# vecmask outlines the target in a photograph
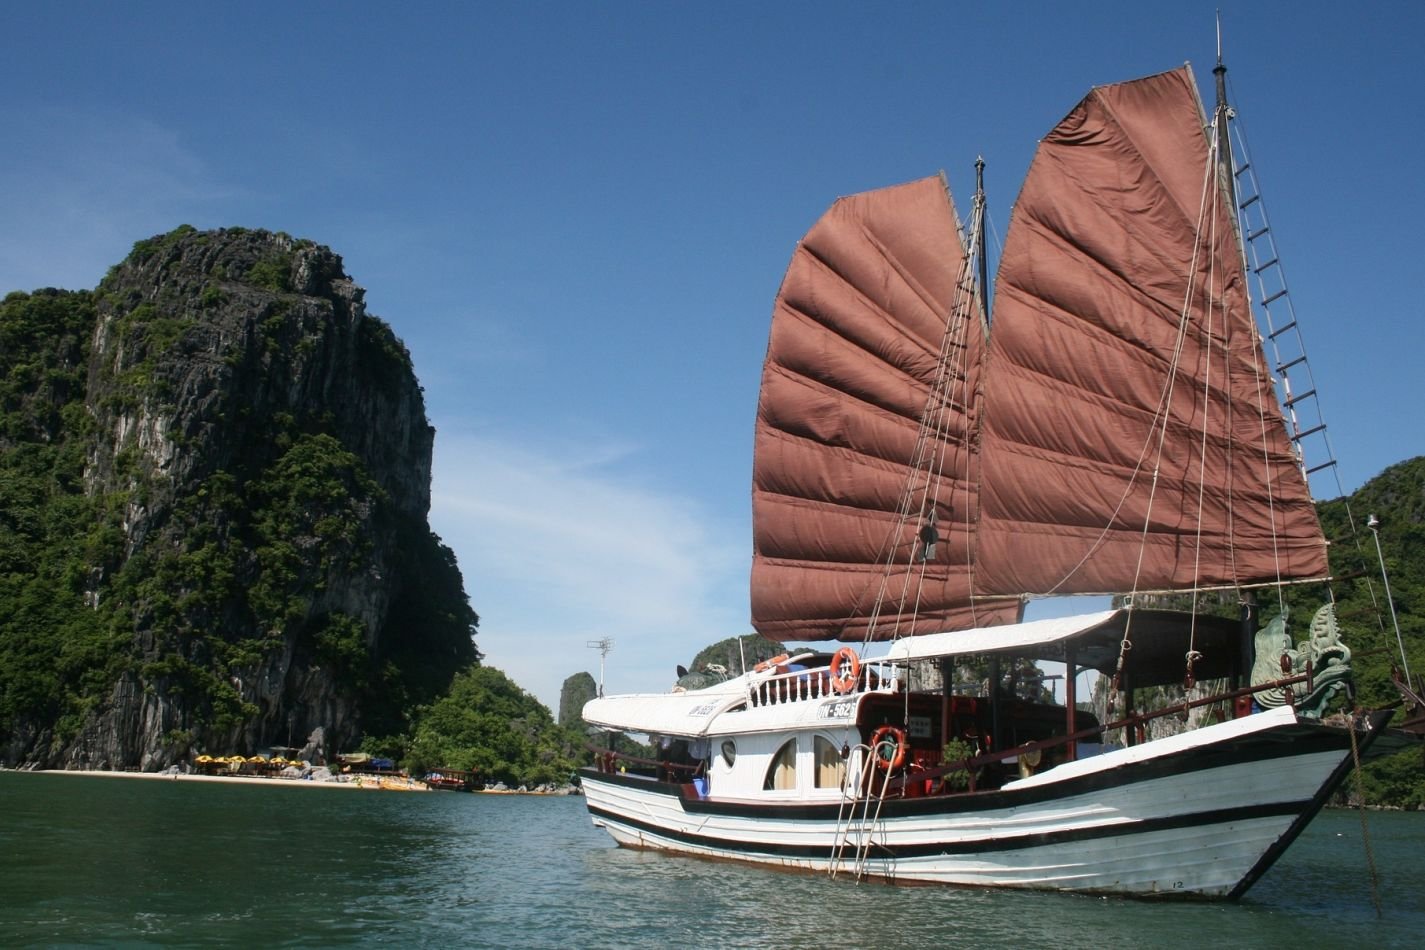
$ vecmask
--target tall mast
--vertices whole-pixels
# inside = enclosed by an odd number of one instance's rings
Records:
[[[1240,248],[1245,252],[1243,227],[1238,213],[1230,134],[1227,124],[1232,116],[1226,93],[1226,67],[1223,61],[1220,14],[1217,18],[1217,62],[1214,69],[1216,100],[1214,117],[1216,157],[1219,184],[1229,202]],[[1239,654],[1236,659],[1234,685],[1243,686],[1249,683],[1254,657],[1254,638],[1259,626],[1259,607],[1254,590],[1248,589],[1239,590],[1239,623],[1240,627]]]
[[[986,325],[990,324],[990,295],[987,274],[987,256],[985,242],[985,198],[983,184],[983,174],[985,163],[982,156],[978,156],[975,164],[976,174],[976,190],[973,206],[973,214],[975,225],[974,245],[978,253],[978,281],[982,314]]]
[[[1214,120],[1219,180],[1235,212],[1237,204],[1236,198],[1235,177],[1233,173],[1232,152],[1228,123],[1232,116],[1232,111],[1227,101],[1226,86],[1227,69],[1223,61],[1220,18],[1219,14],[1217,26],[1217,62],[1213,72],[1215,77],[1216,97]]]

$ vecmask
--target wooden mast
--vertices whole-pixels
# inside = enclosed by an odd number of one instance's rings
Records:
[[[1233,115],[1227,98],[1226,81],[1227,68],[1223,60],[1220,15],[1217,25],[1217,60],[1213,72],[1215,80],[1214,140],[1218,181],[1234,211],[1232,219],[1241,247],[1242,243],[1241,222],[1237,214],[1236,183],[1228,124]],[[1233,681],[1234,688],[1240,688],[1249,684],[1255,653],[1255,635],[1259,624],[1258,607],[1254,591],[1249,587],[1239,592],[1240,628],[1237,665]],[[1250,702],[1234,712],[1240,714],[1250,713]]]

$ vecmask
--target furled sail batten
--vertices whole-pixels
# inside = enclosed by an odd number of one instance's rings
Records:
[[[1202,111],[1191,73],[1184,69],[1095,90],[1041,143],[1014,211],[996,285],[996,312],[986,372],[976,582],[981,593],[1094,593],[1221,586],[1325,575],[1325,548],[1308,491],[1286,434],[1245,292],[1245,278],[1229,200],[1212,195],[1202,217],[1204,187],[1211,177]]]
[[[970,522],[976,511],[970,412],[984,340],[983,323],[971,305],[966,257],[954,208],[939,176],[839,200],[817,223],[797,248],[777,297],[759,404],[754,457],[752,623],[764,635],[783,640],[876,639],[1014,620],[1018,604],[1004,602],[979,611],[970,604]],[[914,555],[922,508],[936,512],[939,541],[934,559],[917,563]],[[934,411],[934,426],[929,433],[921,426],[932,391],[946,381]],[[909,468],[914,457],[929,458],[933,477]],[[959,333],[946,341],[947,325]]]

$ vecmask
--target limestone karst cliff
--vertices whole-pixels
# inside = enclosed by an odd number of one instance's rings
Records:
[[[330,753],[367,734],[398,731],[406,710],[443,690],[457,670],[479,660],[472,638],[476,622],[453,555],[427,526],[433,434],[408,352],[385,323],[365,311],[363,295],[330,249],[281,234],[239,229],[199,232],[187,227],[140,243],[92,292],[40,291],[6,296],[0,315],[0,727],[0,763],[46,767],[163,767],[199,752],[249,752],[274,745],[302,747],[319,727]]]

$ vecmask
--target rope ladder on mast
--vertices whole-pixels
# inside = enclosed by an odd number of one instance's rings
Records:
[[[1254,300],[1264,343],[1270,356],[1288,433],[1304,475],[1310,483],[1311,476],[1329,469],[1335,478],[1335,492],[1315,493],[1318,497],[1338,497],[1345,494],[1317,395],[1317,391],[1283,267],[1256,174],[1251,163],[1241,122],[1231,121],[1229,127],[1238,213],[1249,279],[1255,284]]]

